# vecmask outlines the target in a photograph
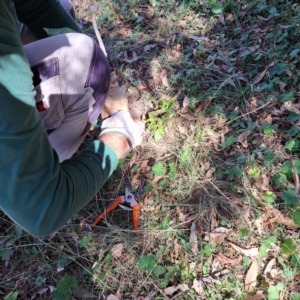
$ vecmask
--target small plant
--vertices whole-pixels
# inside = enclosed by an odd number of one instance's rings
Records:
[[[154,131],[154,138],[157,142],[159,140],[163,137],[165,130],[165,128],[167,125],[174,112],[173,107],[174,103],[176,99],[172,98],[170,101],[162,100],[162,107],[159,109],[155,111],[150,113],[147,121],[148,123],[148,129]]]
[[[58,281],[56,290],[52,292],[52,296],[53,300],[60,300],[64,299],[65,300],[72,299],[73,288],[77,287],[78,282],[75,276],[65,276]]]

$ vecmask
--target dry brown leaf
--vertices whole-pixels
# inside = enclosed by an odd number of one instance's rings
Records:
[[[185,284],[180,284],[176,287],[177,286],[172,286],[165,289],[164,288],[164,293],[167,295],[171,295],[175,293],[175,292],[179,290],[183,292],[188,291],[189,289],[187,285]]]
[[[198,248],[198,241],[197,232],[196,223],[192,223],[192,225],[190,231],[190,238],[189,240],[192,245],[191,248],[192,252],[196,255],[197,255],[199,251]]]
[[[107,297],[107,300],[118,300],[120,299],[115,296],[116,295],[111,294]]]
[[[190,121],[195,121],[199,119],[192,116],[189,114],[180,114],[180,116]]]
[[[186,96],[185,95],[183,102],[183,108],[187,107],[189,105],[190,99]]]
[[[230,230],[224,227],[220,227],[213,230],[213,231],[205,235],[204,239],[205,241],[209,241],[213,246],[217,246],[215,245],[220,244],[224,241],[225,236],[229,233]]]
[[[246,275],[245,280],[245,291],[248,293],[252,292],[255,288],[257,284],[257,279],[259,268],[257,261],[253,261]]]
[[[206,37],[201,36],[203,37],[192,36],[188,36],[189,38],[193,40],[197,40],[210,41],[210,39]]]
[[[115,245],[111,248],[111,250],[113,258],[120,258],[122,256],[122,252],[124,247],[124,244],[123,243],[119,243]]]
[[[243,299],[244,300],[263,300],[267,298],[263,296],[263,294],[258,293],[254,295]]]
[[[163,76],[162,76],[161,80],[164,87],[169,87],[170,86],[169,83],[168,79],[166,75],[165,75]]]
[[[75,290],[74,297],[81,299],[79,298],[84,298],[84,299],[88,298],[90,299],[97,298],[99,297],[79,287]]]
[[[264,71],[259,74],[254,78],[253,83],[253,84],[257,84],[262,80],[266,73],[272,65],[273,67],[275,63],[274,61],[270,63],[264,70]]]
[[[46,288],[41,288],[39,289],[35,292],[33,294],[30,299],[32,300],[36,298],[37,295],[42,295],[46,292],[47,292],[49,288],[48,287]]]
[[[153,48],[157,46],[156,44],[148,44],[150,45],[146,45],[143,50],[145,52],[146,52]]]
[[[211,178],[216,170],[216,168],[212,168],[208,170],[206,174],[206,178]]]
[[[258,15],[257,18],[262,21],[267,21],[270,19],[266,18],[262,17],[263,16]]]
[[[263,191],[267,191],[269,187],[269,177],[265,174],[264,173],[261,177],[261,186],[260,186]]]
[[[127,51],[125,49],[124,54],[123,62],[124,61],[130,63],[134,62],[138,60],[138,58],[137,54],[133,51],[132,52],[132,57],[133,58],[129,59]]]
[[[220,263],[224,265],[229,264],[233,266],[234,265],[238,264],[242,261],[242,257],[241,255],[236,259],[232,259],[225,256],[224,254],[220,253],[219,254],[216,258]]]
[[[232,14],[228,14],[228,16],[226,18],[227,20],[232,22],[234,19],[234,15]]]
[[[263,276],[265,277],[266,282],[271,283],[273,278],[275,278],[277,274],[276,265],[276,259],[274,258],[269,261],[269,262],[266,266],[264,270]]]
[[[247,141],[248,136],[252,133],[250,130],[246,130],[248,131],[245,131],[238,136],[237,138],[237,142],[241,143],[244,148],[247,148],[248,146],[248,139]]]
[[[225,26],[224,15],[222,12],[219,16],[219,20],[221,24],[222,22],[223,26],[224,24]]]
[[[210,162],[205,162],[204,167],[206,172],[207,171],[208,171],[210,167]]]
[[[262,218],[259,218],[255,220],[254,223],[256,227],[259,234],[260,236],[262,233],[262,228],[263,230],[262,223],[263,222]]]
[[[244,249],[230,242],[229,243],[232,247],[233,248],[238,252],[244,254],[246,256],[254,257],[259,255],[259,249],[258,247],[246,249]]]
[[[286,226],[292,229],[296,229],[300,227],[299,226],[295,224],[293,220],[289,218],[285,218],[279,210],[275,209],[270,209],[265,212],[262,217],[262,218],[267,221],[264,222],[272,224],[276,222]],[[267,218],[271,215],[274,215],[274,217],[270,219]]]
[[[203,284],[202,282],[195,279],[193,280],[193,284],[192,288],[196,291],[196,293],[199,295],[203,297],[205,296],[205,294],[204,290],[202,286]]]

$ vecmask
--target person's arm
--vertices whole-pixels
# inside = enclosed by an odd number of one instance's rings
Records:
[[[32,74],[18,35],[16,24],[16,18],[11,0],[0,0],[0,151],[1,155],[0,160],[0,208],[16,223],[29,232],[37,236],[44,236],[52,232],[61,226],[89,202],[100,189],[118,165],[118,154],[109,146],[101,141],[105,136],[94,142],[76,156],[60,164],[57,155],[52,148],[35,106],[34,98],[35,94],[32,82]]]
[[[48,36],[44,28],[51,29],[58,29],[63,28],[72,29],[69,31],[73,31],[81,33],[82,32],[76,22],[71,16],[61,5],[59,0],[14,0],[14,2],[18,19],[28,27],[38,38],[43,38]]]

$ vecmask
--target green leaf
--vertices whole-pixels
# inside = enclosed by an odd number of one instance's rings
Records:
[[[284,63],[281,63],[277,64],[273,67],[271,71],[271,75],[281,75],[285,72],[286,66],[286,64]]]
[[[291,296],[290,300],[300,300],[300,294],[295,294],[291,295]]]
[[[35,282],[36,285],[39,286],[43,283],[44,278],[43,277],[39,275],[36,279]]]
[[[84,235],[81,241],[79,246],[82,248],[83,247],[89,244],[90,240],[90,236],[89,235],[85,235],[85,237]]]
[[[298,200],[295,190],[289,189],[288,190],[283,192],[282,198],[285,202],[287,204],[291,204],[291,205],[299,203],[298,202]]]
[[[291,92],[287,92],[279,96],[279,99],[283,102],[292,101],[296,99],[297,95],[297,93],[293,91],[289,91]]]
[[[286,174],[288,178],[293,178],[294,174],[294,172],[292,164],[290,160],[289,159],[281,168],[281,172]],[[294,162],[295,168],[298,174],[300,174],[300,161],[297,159],[295,159]]]
[[[57,286],[57,290],[58,290],[60,294],[71,294],[72,292],[72,288],[76,287],[78,283],[78,281],[75,276],[65,276],[58,281]]]
[[[235,143],[237,139],[235,137],[231,136],[227,138],[227,140],[222,143],[221,144],[222,147],[228,147],[234,143],[234,141]]]
[[[243,170],[241,168],[235,167],[231,169],[228,171],[228,174],[231,176],[238,176],[238,177],[242,175],[243,174]]]
[[[249,174],[252,178],[256,179],[260,177],[260,173],[259,170],[255,169],[249,169]]]
[[[267,252],[271,245],[271,244],[276,242],[276,238],[275,236],[271,236],[269,237],[263,241],[262,245],[260,246],[259,253],[263,256],[267,256]]]
[[[248,267],[250,264],[250,260],[247,256],[243,256],[243,262],[244,266]]]
[[[15,300],[16,299],[18,295],[18,291],[11,293],[4,298],[4,300]]]
[[[269,203],[273,203],[276,199],[277,198],[275,194],[269,191],[267,191],[265,192],[263,197],[265,201]]]
[[[169,166],[170,171],[169,172],[169,180],[174,180],[176,177],[176,173],[177,165],[174,163],[170,163]]]
[[[295,58],[300,50],[300,49],[296,49],[292,51],[289,56],[291,57],[289,58]]]
[[[7,260],[9,257],[11,253],[11,250],[8,248],[2,248],[4,249],[0,249],[0,254],[3,261]],[[27,250],[26,248],[25,250]]]
[[[66,256],[61,256],[59,262],[58,260],[57,266],[58,268],[62,268],[63,269],[67,264],[67,260]]]
[[[165,270],[165,267],[159,265],[155,267],[153,271],[153,274],[158,277],[159,276],[163,274],[164,274]]]
[[[281,245],[281,252],[285,254],[292,254],[296,249],[297,248],[295,244],[294,244],[292,239],[290,238],[286,239],[285,239]]]
[[[293,152],[298,150],[299,146],[298,148],[299,144],[299,140],[297,139],[289,139],[291,140],[287,141],[284,147],[284,148],[289,150]]]
[[[288,135],[293,136],[298,135],[300,130],[299,129],[298,127],[294,126],[290,128],[287,132]]]
[[[275,124],[273,125],[268,122],[267,122],[263,124],[261,128],[264,134],[268,136],[272,135],[275,132],[276,126]]]
[[[203,249],[203,253],[207,256],[211,256],[213,247],[211,244],[206,244]]]
[[[165,216],[167,217],[164,217],[162,221],[160,226],[162,230],[163,228],[163,230],[167,229],[170,221],[170,217],[169,216]]]
[[[155,132],[155,133],[154,137],[155,141],[159,141],[163,136],[164,135],[164,131],[163,128],[158,128]]]
[[[164,176],[166,173],[166,171],[162,163],[156,163],[154,166],[153,164],[152,171],[153,172],[155,177],[158,176]]]
[[[68,297],[67,299],[66,295],[60,293],[58,292],[60,291],[56,290],[54,291],[53,291],[51,295],[53,299],[54,300],[67,300],[71,299]]]
[[[143,257],[139,259],[138,264],[139,269],[142,270],[146,269],[149,272],[151,272],[154,268],[156,262],[155,261],[155,257],[153,256],[143,256]]]
[[[299,226],[300,226],[300,211],[294,211],[292,214],[292,218],[295,224]]]
[[[294,113],[296,112],[291,112],[288,117],[288,120],[292,121],[293,122],[294,122],[300,119],[300,114]]]
[[[239,230],[239,237],[242,238],[247,237],[249,233],[248,229],[243,228]]]
[[[283,291],[284,287],[283,283],[279,283],[275,286],[272,286],[268,288],[268,298],[266,299],[271,300],[278,300],[279,298],[279,292],[282,291]]]
[[[290,262],[293,268],[296,268],[294,269],[299,270],[300,266],[300,256],[297,254],[293,254],[291,258]]]

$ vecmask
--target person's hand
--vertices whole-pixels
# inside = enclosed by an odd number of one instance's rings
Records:
[[[132,149],[141,144],[142,140],[142,136],[144,132],[144,127],[142,121],[135,122],[131,117],[129,112],[123,111],[117,111],[107,118],[103,120],[101,131],[99,138],[101,140],[107,135],[115,134],[120,135],[126,138],[129,144],[129,148],[127,152]]]
[[[119,86],[115,72],[111,72],[111,78],[110,87],[101,114],[102,118],[104,119],[111,115],[114,112],[118,110],[124,111],[128,111],[128,100],[126,97],[125,93],[121,87]]]

